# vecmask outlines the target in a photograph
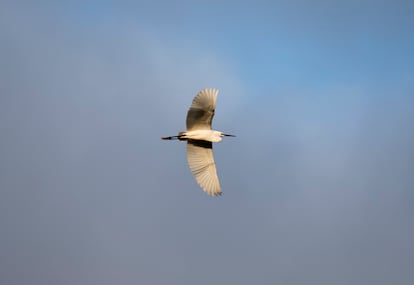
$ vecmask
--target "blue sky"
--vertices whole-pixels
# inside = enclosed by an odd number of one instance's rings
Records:
[[[414,196],[414,54],[414,5],[407,1],[224,1],[205,3],[190,1],[1,1],[0,6],[0,243],[0,284],[305,284],[413,284]],[[213,127],[238,136],[215,145],[216,162],[224,194],[221,198],[210,198],[199,189],[187,166],[184,144],[161,141],[160,137],[174,134],[185,127],[185,115],[193,97],[201,88],[220,88]]]

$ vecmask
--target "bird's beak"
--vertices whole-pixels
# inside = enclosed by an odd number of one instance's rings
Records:
[[[228,134],[224,134],[224,133],[221,135],[231,137],[237,137],[234,135]]]

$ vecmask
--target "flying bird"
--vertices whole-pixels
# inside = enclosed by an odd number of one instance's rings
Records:
[[[226,134],[220,131],[212,130],[211,124],[214,115],[217,97],[219,91],[216,89],[203,89],[195,96],[187,113],[186,124],[186,132],[179,132],[177,136],[162,137],[163,140],[174,140],[187,141],[187,160],[192,173],[200,187],[208,194],[214,196],[218,196],[222,194],[213,154],[212,145],[213,142],[220,142],[224,136],[235,137],[234,135]]]

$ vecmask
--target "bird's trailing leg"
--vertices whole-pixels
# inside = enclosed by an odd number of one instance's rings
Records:
[[[174,140],[179,139],[179,136],[170,136],[168,137],[163,137],[160,139],[165,140]]]
[[[186,140],[188,139],[184,138],[185,134],[184,132],[181,132],[176,136],[163,137],[160,139],[165,140],[178,140],[176,139],[183,141],[181,140]]]

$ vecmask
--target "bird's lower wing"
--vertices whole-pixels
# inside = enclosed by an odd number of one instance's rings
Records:
[[[203,141],[189,140],[187,143],[187,158],[189,166],[196,180],[199,185],[204,191],[210,195],[214,196],[221,195],[221,189],[219,180],[217,174],[213,153],[212,146],[212,142]]]

